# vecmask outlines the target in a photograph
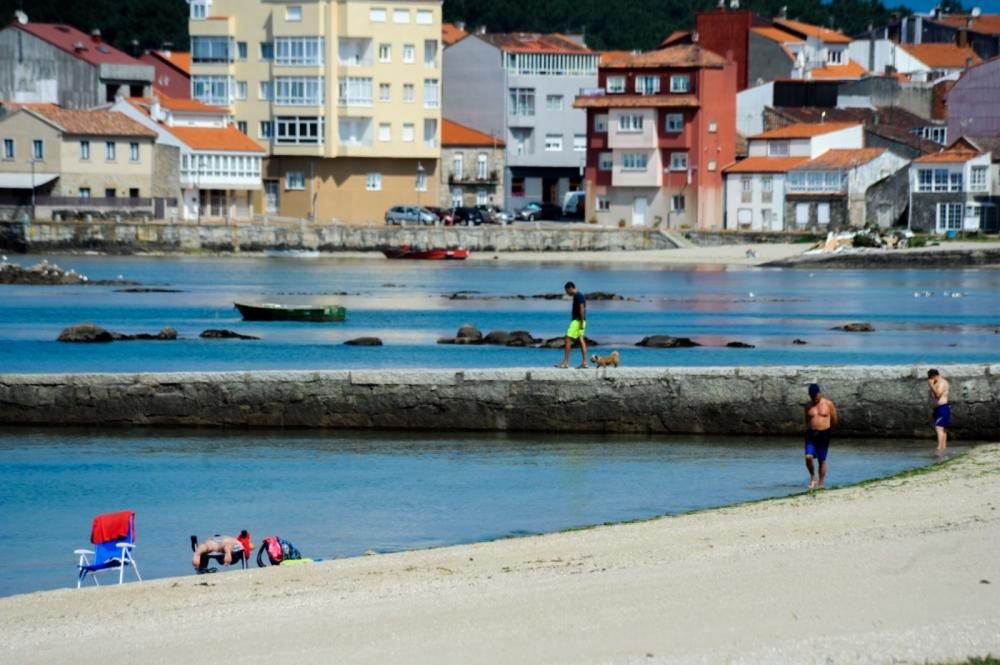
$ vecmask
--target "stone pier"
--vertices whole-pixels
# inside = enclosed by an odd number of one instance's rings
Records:
[[[842,418],[836,435],[859,437],[928,437],[932,434],[924,367],[851,367],[637,368],[574,370],[541,369],[296,371],[205,373],[59,375],[0,375],[0,426],[186,426],[232,428],[365,428],[434,430],[722,434],[729,435],[784,435],[802,433],[807,384],[818,381],[838,406]],[[939,367],[952,386],[953,433],[964,440],[1000,440],[1000,364]]]

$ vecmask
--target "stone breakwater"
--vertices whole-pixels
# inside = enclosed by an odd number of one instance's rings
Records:
[[[0,222],[0,249],[23,252],[50,252],[85,250],[125,254],[140,252],[259,252],[269,250],[302,250],[331,252],[370,251],[406,244],[419,247],[465,247],[475,252],[496,251],[593,251],[671,249],[677,247],[667,236],[653,229],[612,228],[581,224],[521,223],[505,226],[488,225],[473,227],[357,225],[279,221],[224,224],[205,224],[158,222],[59,222],[37,221],[33,223]]]
[[[931,432],[924,367],[867,367],[647,368],[594,370],[520,369],[454,371],[450,370],[275,371],[271,372],[65,375],[0,375],[0,425],[60,425],[345,428],[449,430],[720,434],[749,435],[802,433],[807,384],[818,381],[842,414],[837,436],[927,437]],[[997,440],[1000,436],[1000,364],[939,367],[952,385],[953,433],[966,440]]]

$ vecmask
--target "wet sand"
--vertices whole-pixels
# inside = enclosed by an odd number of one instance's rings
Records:
[[[72,589],[0,599],[0,661],[14,663],[105,663],[115,659],[153,664],[226,659],[242,663],[476,663],[871,663],[945,661],[1000,652],[1000,444],[981,447],[933,469],[885,481],[639,523],[487,543],[335,561],[312,565],[228,572],[79,591]],[[73,578],[72,556],[67,552],[67,579]],[[836,478],[836,452],[831,456],[831,480]]]

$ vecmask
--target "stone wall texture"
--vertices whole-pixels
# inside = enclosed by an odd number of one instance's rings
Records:
[[[928,437],[932,434],[925,367],[865,367],[649,368],[592,370],[522,369],[453,371],[449,370],[280,371],[274,372],[74,375],[0,375],[0,425],[198,426],[203,427],[376,428],[380,429],[789,435],[803,432],[807,384],[819,381],[842,415],[837,437]],[[1000,440],[1000,364],[938,367],[952,385],[953,433],[961,440]]]

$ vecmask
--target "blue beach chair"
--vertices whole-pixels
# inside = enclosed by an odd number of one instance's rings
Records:
[[[119,571],[119,584],[123,584],[125,567],[131,567],[138,581],[142,582],[133,554],[135,543],[134,512],[130,511],[102,514],[94,518],[90,542],[95,546],[95,550],[77,549],[74,554],[79,555],[77,588],[80,588],[85,578],[90,574],[95,584],[99,586],[96,573],[115,569]]]

